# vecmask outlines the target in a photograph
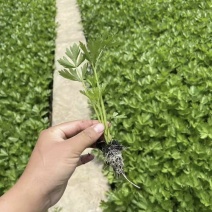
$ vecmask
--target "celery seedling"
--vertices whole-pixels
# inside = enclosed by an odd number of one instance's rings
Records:
[[[118,141],[113,140],[110,133],[110,129],[108,125],[107,116],[103,100],[103,96],[105,85],[99,81],[99,74],[97,70],[99,66],[99,62],[103,52],[109,43],[111,43],[111,40],[105,39],[106,40],[92,41],[86,45],[79,41],[79,45],[75,44],[69,48],[66,49],[66,56],[65,56],[57,61],[65,68],[59,72],[61,76],[70,80],[77,81],[81,82],[83,86],[83,90],[80,92],[84,95],[87,96],[94,111],[99,121],[104,124],[105,128],[104,136],[105,138],[105,142],[99,144],[99,149],[101,149],[105,157],[105,161],[110,165],[118,175],[122,174],[127,180],[135,186],[139,188],[139,187],[129,181],[124,173],[124,165],[122,155],[122,150],[125,148],[117,142]]]

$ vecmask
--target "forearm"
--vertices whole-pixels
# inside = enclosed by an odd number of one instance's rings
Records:
[[[52,206],[58,202],[64,192],[70,177],[77,167],[94,159],[88,155],[81,155],[86,148],[91,147],[103,134],[105,126],[97,121],[89,120],[86,121],[78,121],[65,123],[52,127],[47,130],[42,131],[36,144],[26,168],[22,176],[14,186],[0,198],[0,211],[5,212],[45,212]]]
[[[21,211],[22,212],[46,212],[48,208],[49,204],[48,199],[42,192],[41,185],[39,185],[39,183],[32,179],[28,179],[24,176],[22,176],[16,184],[7,192],[0,198],[0,211],[15,212]]]

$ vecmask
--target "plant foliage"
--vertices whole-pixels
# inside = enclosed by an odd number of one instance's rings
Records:
[[[0,0],[0,32],[1,36],[0,49],[0,81],[1,85],[0,94],[0,182],[0,195],[4,193],[7,189],[13,185],[24,169],[37,137],[38,133],[49,125],[49,106],[50,88],[52,80],[52,76],[54,53],[55,23],[55,0],[39,0],[35,1],[27,0],[18,0],[6,1]]]
[[[207,212],[212,211],[212,117],[212,25],[211,1],[161,0],[145,0],[141,1],[119,0],[112,1],[94,0],[85,1],[79,0],[84,28],[87,39],[96,39],[103,34],[117,31],[116,41],[120,43],[118,47],[110,49],[102,60],[100,78],[109,83],[105,91],[105,97],[106,111],[117,112],[127,117],[121,120],[117,119],[112,124],[114,128],[114,134],[118,135],[123,144],[130,147],[130,151],[125,152],[125,164],[127,175],[137,184],[142,185],[142,189],[138,191],[125,182],[120,182],[108,171],[108,178],[114,189],[109,192],[107,201],[102,204],[104,211],[115,211],[132,212],[136,211],[157,212],[173,211],[184,212]]]
[[[105,87],[104,83],[99,81],[99,76],[98,69],[100,65],[99,62],[103,52],[107,46],[111,43],[111,39],[105,39],[94,40],[87,43],[87,46],[81,42],[78,44],[74,43],[71,47],[66,49],[66,55],[59,59],[58,61],[65,69],[58,71],[60,75],[65,78],[73,81],[77,81],[82,82],[83,88],[80,92],[88,98],[91,106],[92,106],[99,121],[103,123],[105,127],[105,131],[104,136],[107,143],[111,142],[112,140],[109,129],[108,125],[108,121],[106,113],[103,99],[103,95]]]

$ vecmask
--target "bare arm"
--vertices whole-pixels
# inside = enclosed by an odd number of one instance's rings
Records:
[[[80,155],[84,150],[94,144],[103,133],[104,129],[104,125],[96,121],[89,120],[87,121],[78,121],[61,124],[50,128],[41,132],[40,136],[30,158],[29,162],[23,174],[14,186],[0,198],[0,211],[15,212],[19,211],[24,212],[45,212],[50,207],[57,203],[63,194],[69,179],[75,170],[77,166],[81,165],[90,161],[93,159],[93,155]]]

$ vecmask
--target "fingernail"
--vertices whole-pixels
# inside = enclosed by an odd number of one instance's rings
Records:
[[[100,123],[98,124],[93,127],[96,132],[98,133],[102,133],[104,130],[104,125]]]

